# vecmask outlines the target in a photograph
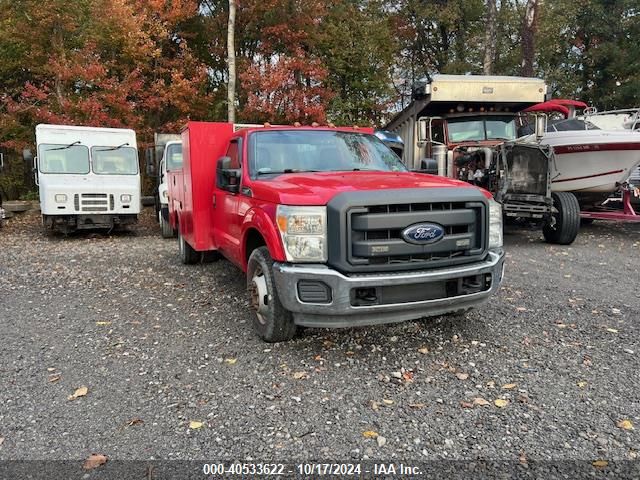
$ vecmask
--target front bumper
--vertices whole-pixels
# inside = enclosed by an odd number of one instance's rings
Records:
[[[312,327],[347,327],[371,325],[404,321],[429,316],[433,316],[477,306],[487,301],[498,289],[502,280],[504,264],[504,251],[490,251],[484,261],[471,264],[428,270],[378,274],[362,274],[347,276],[324,265],[295,265],[283,263],[273,263],[274,276],[280,300],[284,307],[292,312],[295,324]],[[330,290],[330,300],[325,303],[304,302],[300,299],[299,284],[301,280],[324,283]],[[363,304],[354,298],[354,293],[363,289],[376,292],[392,291],[386,296],[393,301],[382,301],[378,304]],[[482,279],[483,285],[480,291],[450,295],[450,286],[460,285],[473,277]],[[422,291],[425,299],[420,300]],[[406,292],[404,299],[402,291]]]

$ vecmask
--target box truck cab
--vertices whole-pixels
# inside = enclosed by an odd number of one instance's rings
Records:
[[[101,128],[94,127],[39,124],[36,129],[37,156],[33,157],[29,151],[25,151],[25,160],[32,161],[38,187],[43,223],[46,228],[67,233],[75,230],[93,228],[112,228],[136,223],[140,210],[140,178],[135,131],[127,129]]]
[[[228,123],[189,122],[182,134],[183,168],[169,173],[170,220],[178,232],[182,263],[194,263],[221,255],[245,271],[256,331],[268,342],[288,340],[294,336],[297,325],[313,327],[346,327],[395,322],[468,309],[487,301],[499,288],[503,273],[502,218],[500,206],[486,191],[457,180],[408,171],[397,156],[369,129],[291,126],[236,129]]]
[[[169,141],[165,146],[162,158],[158,167],[159,175],[158,195],[159,199],[159,212],[158,217],[162,238],[174,237],[177,233],[171,226],[169,219],[169,197],[168,180],[167,171],[178,170],[182,168],[182,141]]]

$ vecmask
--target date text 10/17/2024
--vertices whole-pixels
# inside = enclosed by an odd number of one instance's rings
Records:
[[[274,463],[206,463],[202,469],[202,473],[207,476],[226,475],[258,475],[263,476],[306,475],[329,476],[359,476],[363,474],[386,475],[421,475],[420,467],[398,463],[369,463],[365,465],[358,463],[298,463],[294,464]]]

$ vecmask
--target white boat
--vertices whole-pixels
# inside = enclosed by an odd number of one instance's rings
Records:
[[[541,143],[551,145],[555,155],[551,170],[551,185],[552,191],[569,191],[578,194],[605,194],[604,198],[617,189],[619,184],[628,179],[634,168],[640,164],[640,133],[627,131],[587,130],[576,130],[574,131],[557,131],[547,132],[542,138]]]
[[[566,100],[553,100],[533,107],[529,111],[558,112],[569,118],[549,123],[539,143],[550,145],[554,151],[551,169],[551,191],[556,192],[571,192],[576,195],[582,207],[599,205],[603,202],[625,182],[640,163],[640,131],[602,129],[590,122],[575,117],[575,108],[585,103]],[[535,136],[530,136],[527,140],[536,141]]]

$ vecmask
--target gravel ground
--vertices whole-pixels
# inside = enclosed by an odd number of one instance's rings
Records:
[[[635,459],[640,449],[640,292],[637,279],[640,268],[640,226],[600,223],[585,227],[572,247],[543,244],[538,230],[507,231],[508,265],[502,291],[487,305],[461,317],[428,319],[381,327],[340,330],[306,330],[291,343],[267,345],[253,334],[242,274],[226,261],[208,265],[185,266],[179,263],[177,241],[161,239],[148,209],[140,225],[125,235],[82,234],[66,238],[43,235],[36,216],[17,217],[0,232],[0,459],[83,459],[95,451],[114,459],[255,459],[274,460],[333,459],[583,459]],[[67,398],[84,385],[89,393],[72,400]],[[203,423],[199,429],[189,428],[192,421]]]

